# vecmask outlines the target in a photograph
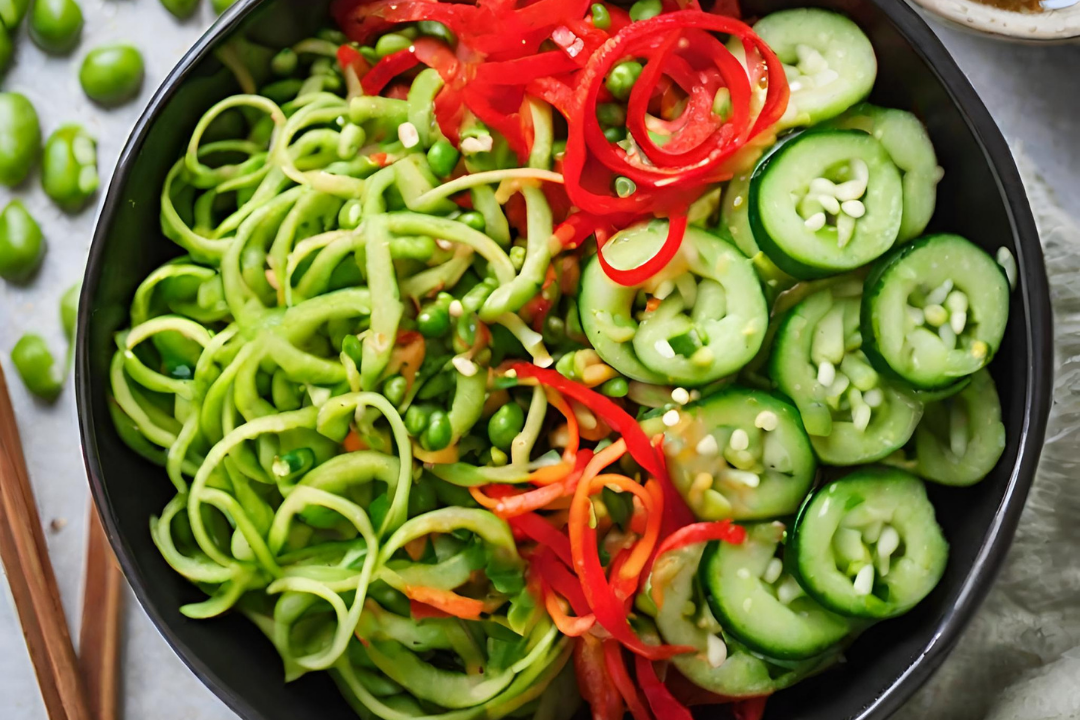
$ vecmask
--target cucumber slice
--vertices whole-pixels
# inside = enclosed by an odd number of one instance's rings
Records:
[[[840,658],[839,648],[835,648],[819,656],[801,661],[783,661],[754,653],[730,635],[725,635],[703,598],[696,578],[705,545],[699,544],[663,555],[656,561],[650,578],[651,596],[659,608],[656,618],[656,625],[666,643],[694,647],[698,652],[675,656],[671,661],[688,680],[708,691],[732,698],[743,698],[767,695],[790,686],[835,664]],[[726,657],[715,657],[718,642],[726,647]],[[710,661],[710,645],[714,650],[714,663]]]
[[[876,78],[877,62],[873,47],[865,34],[852,20],[840,14],[816,8],[806,8],[774,12],[754,24],[754,30],[770,47],[784,64],[791,92],[788,108],[780,122],[780,127],[808,126],[837,116],[869,94]]]
[[[901,226],[903,207],[903,189],[899,171],[880,142],[863,132],[848,130],[813,130],[804,132],[778,149],[759,165],[753,174],[749,197],[749,217],[753,238],[780,269],[798,278],[807,279],[837,274],[860,267],[881,256],[894,244]]]
[[[922,238],[895,250],[879,262],[868,277],[862,310],[862,329],[865,353],[878,369],[902,378],[919,388],[932,389],[942,388],[985,367],[999,347],[1008,321],[1010,289],[1006,275],[990,255],[962,237],[955,235],[935,235]]]
[[[859,328],[860,299],[857,285],[845,282],[817,291],[795,306],[781,322],[775,337],[771,362],[771,374],[779,389],[797,405],[815,451],[822,462],[832,465],[852,465],[873,462],[884,458],[905,445],[914,433],[922,414],[922,404],[911,391],[884,378],[871,367],[861,349],[862,337]]]
[[[767,306],[751,262],[734,247],[699,228],[688,228],[681,250],[665,269],[642,286],[626,288],[609,280],[595,257],[583,272],[580,299],[581,322],[588,339],[603,360],[627,377],[647,383],[700,386],[734,373],[751,360],[760,348],[768,322]],[[604,248],[605,256],[615,267],[636,267],[654,254],[667,237],[668,224],[659,220],[637,225],[618,234]],[[658,304],[648,310],[640,298],[653,297]]]
[[[659,417],[643,420],[642,425],[648,435],[665,434],[664,448],[672,481],[698,519],[707,521],[765,519],[794,514],[810,490],[816,471],[816,459],[796,409],[784,401],[766,392],[730,386],[700,401],[683,407],[678,425],[667,428]]]
[[[733,177],[724,192],[720,208],[721,226],[741,252],[750,258],[770,297],[780,293],[795,284],[796,280],[779,268],[759,248],[750,226],[749,213],[749,195],[751,175],[747,173]]]
[[[936,208],[937,186],[945,173],[938,163],[932,142],[924,125],[911,113],[902,110],[878,107],[869,103],[860,103],[829,124],[833,127],[863,131],[878,139],[903,174],[903,216],[898,239],[902,242],[918,237],[928,225]]]
[[[852,630],[849,621],[823,608],[797,588],[787,591],[793,577],[783,571],[783,563],[778,551],[785,527],[779,523],[762,523],[747,527],[747,541],[739,545],[716,542],[708,544],[699,568],[699,579],[713,614],[730,633],[752,649],[780,659],[799,660],[814,657],[839,644]]]
[[[916,431],[915,444],[918,474],[925,479],[946,485],[967,486],[977,483],[993,470],[1004,451],[1006,443],[1006,431],[1001,419],[1000,402],[994,382],[988,371],[983,369],[973,375],[970,384],[958,394],[928,406],[923,420]]]
[[[857,471],[820,489],[807,501],[797,518],[789,552],[794,559],[794,568],[802,587],[822,605],[833,611],[847,616],[884,619],[901,615],[916,605],[934,589],[943,574],[948,558],[948,548],[922,481],[906,472],[890,468],[874,467]]]

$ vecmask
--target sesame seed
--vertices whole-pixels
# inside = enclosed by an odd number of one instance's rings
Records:
[[[491,152],[493,145],[493,138],[489,135],[485,135],[480,137],[468,137],[461,141],[460,147],[462,151],[467,154],[473,154],[483,152]]]
[[[707,635],[707,659],[710,666],[714,668],[718,668],[723,665],[727,658],[728,653],[726,644],[722,639],[715,635]]]
[[[679,387],[672,390],[671,395],[672,400],[678,404],[683,405],[690,401],[690,393],[684,388]]]
[[[443,250],[450,250],[453,248],[453,244],[451,241],[443,239],[436,239],[436,246]]]
[[[780,559],[773,557],[770,561],[762,577],[763,581],[769,584],[775,583],[781,576],[783,569],[783,564]]]
[[[866,596],[870,594],[873,588],[874,574],[874,569],[872,565],[865,565],[857,574],[853,582],[853,588],[856,595],[862,596]]]
[[[662,420],[663,424],[668,427],[675,427],[679,422],[681,417],[679,411],[675,409],[672,409],[664,414]]]
[[[464,313],[464,309],[462,304],[460,301],[455,299],[450,303],[448,311],[451,316],[456,318],[461,317]]]
[[[672,359],[675,357],[675,353],[669,341],[661,339],[655,342],[654,347],[657,353],[662,357],[666,359]]]

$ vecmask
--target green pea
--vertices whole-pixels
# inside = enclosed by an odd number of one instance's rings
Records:
[[[79,303],[81,291],[81,283],[76,283],[67,290],[63,295],[61,299],[60,310],[62,323],[66,336],[70,341],[74,340],[76,329]]]
[[[450,445],[453,433],[448,414],[440,410],[436,410],[431,414],[428,424],[420,439],[421,446],[425,449],[431,451],[442,450]]]
[[[0,0],[0,20],[7,29],[14,32],[25,16],[30,4],[30,0]]]
[[[96,143],[79,125],[65,125],[53,133],[45,144],[43,160],[42,184],[46,193],[58,206],[69,212],[77,212],[96,193],[100,181],[96,165],[97,159]]]
[[[4,91],[0,96],[0,184],[13,187],[21,183],[27,176],[41,149],[41,137],[38,116],[32,103],[22,94]]]
[[[172,14],[179,18],[185,18],[191,15],[197,6],[199,0],[160,0],[162,5]]]
[[[558,359],[555,366],[555,370],[568,379],[577,380],[577,374],[574,360],[575,352],[568,352]]]
[[[404,399],[408,389],[408,381],[402,375],[396,375],[386,380],[383,387],[383,395],[395,406],[400,405]]]
[[[347,123],[340,133],[337,151],[339,157],[344,160],[355,158],[366,141],[366,133],[363,128],[359,125],[351,123]]]
[[[237,1],[235,0],[211,0],[211,5],[214,11],[219,15],[223,13]]]
[[[641,63],[634,61],[625,61],[615,66],[609,74],[605,82],[607,88],[617,99],[625,101],[629,96],[632,89],[643,69]]]
[[[29,19],[29,28],[31,39],[41,48],[47,52],[63,55],[73,49],[78,42],[83,26],[83,15],[80,7],[76,0],[35,0]]]
[[[514,440],[524,427],[525,421],[525,414],[522,408],[515,402],[509,402],[497,410],[490,419],[488,425],[488,436],[494,446],[504,451],[509,451]]]
[[[276,75],[283,76],[288,76],[293,74],[297,68],[299,59],[297,53],[290,48],[284,48],[277,53],[273,58],[271,62],[271,69]]]
[[[87,96],[98,103],[109,106],[119,104],[137,95],[142,84],[144,76],[144,63],[140,52],[135,47],[125,44],[114,44],[98,47],[88,53],[82,64],[79,77],[83,89]]]
[[[611,143],[617,143],[623,140],[627,137],[627,132],[625,127],[608,127],[603,130],[604,137]]]
[[[0,215],[0,276],[9,281],[22,282],[29,278],[38,268],[44,253],[45,245],[40,227],[27,210],[21,200],[16,199],[10,202]]]
[[[629,197],[635,193],[637,189],[636,183],[629,178],[622,176],[617,176],[614,182],[614,189],[619,198],[625,198]]]
[[[413,40],[419,37],[419,31],[417,27],[411,25],[409,26],[402,27],[396,30],[397,33],[411,40]]]
[[[411,405],[406,412],[404,420],[405,427],[409,434],[414,437],[419,437],[423,434],[427,427],[434,409],[433,407],[424,405]]]
[[[326,28],[319,30],[316,34],[316,38],[338,45],[342,45],[347,43],[348,39],[344,33],[339,30],[332,28]]]
[[[358,49],[361,55],[370,65],[374,65],[380,59],[374,48],[370,46],[362,46]]]
[[[635,22],[650,19],[661,14],[662,10],[661,0],[639,0],[631,6],[629,13],[631,20]]]
[[[453,46],[456,42],[456,36],[447,26],[440,22],[436,21],[418,21],[417,28],[420,33],[424,35],[444,40],[448,44]]]
[[[468,211],[463,213],[458,217],[458,221],[477,231],[483,232],[486,227],[486,222],[484,216],[480,213],[476,211]]]
[[[609,397],[620,398],[625,397],[628,393],[628,381],[621,377],[616,377],[602,384],[599,389],[602,394]]]
[[[601,3],[595,3],[591,5],[590,11],[594,27],[602,30],[606,30],[610,28],[611,22],[610,14],[606,6]]]
[[[598,121],[603,125],[610,127],[622,126],[626,124],[626,110],[625,106],[619,103],[602,103],[597,106],[596,114]]]
[[[450,331],[450,318],[448,309],[444,304],[432,303],[421,310],[417,317],[417,328],[422,335],[427,338],[439,338],[444,336]]]
[[[375,46],[375,51],[378,57],[382,58],[397,52],[407,49],[412,45],[412,41],[406,36],[396,33],[388,33],[379,38]]]
[[[427,153],[428,166],[436,176],[442,178],[448,177],[453,171],[457,164],[461,154],[451,143],[444,139],[441,139],[432,144]]]
[[[44,339],[35,334],[26,334],[16,344],[11,353],[12,362],[27,389],[36,396],[48,401],[54,401],[62,389],[63,381],[57,370],[55,361]]]

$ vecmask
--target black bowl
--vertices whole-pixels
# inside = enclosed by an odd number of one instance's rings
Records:
[[[884,718],[897,709],[940,664],[989,589],[1009,545],[1036,468],[1050,403],[1052,368],[1052,327],[1043,257],[1025,193],[1007,145],[980,100],[935,35],[902,0],[748,0],[745,10],[759,14],[786,6],[813,4],[847,11],[870,35],[881,63],[873,101],[915,111],[928,126],[946,173],[932,230],[959,232],[991,251],[1007,246],[1017,258],[1020,278],[1008,331],[993,368],[1000,392],[1009,445],[995,472],[975,489],[930,488],[952,550],[947,573],[933,594],[910,614],[874,627],[852,646],[845,664],[780,694],[769,703],[769,717],[824,720]],[[158,231],[159,192],[168,169],[181,152],[203,110],[238,88],[212,51],[239,32],[262,44],[280,47],[302,38],[325,21],[326,0],[248,0],[238,3],[184,58],[149,104],[121,156],[93,242],[81,302],[78,328],[77,391],[85,459],[95,499],[116,554],[137,596],[162,633],[192,670],[237,713],[248,720],[349,719],[356,717],[324,673],[285,686],[276,651],[247,620],[237,614],[209,621],[190,621],[178,613],[179,605],[200,599],[200,593],[168,567],[151,542],[147,519],[162,509],[174,492],[163,471],[131,453],[116,434],[108,412],[108,368],[114,332],[125,326],[133,290],[152,269],[182,252]]]

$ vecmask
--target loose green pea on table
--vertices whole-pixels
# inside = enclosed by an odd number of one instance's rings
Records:
[[[11,353],[12,363],[27,389],[36,396],[51,402],[58,397],[63,385],[63,379],[57,369],[55,360],[44,339],[37,334],[26,334],[16,344]]]
[[[12,187],[18,185],[26,178],[41,150],[41,136],[38,116],[31,102],[24,96],[18,93],[5,92],[0,94],[0,184]]]
[[[80,38],[84,22],[81,8],[76,0],[35,0],[29,19],[30,36],[34,43],[47,52],[57,54],[64,54],[72,50]]]
[[[22,282],[32,276],[39,266],[45,250],[45,245],[41,229],[20,200],[16,199],[10,202],[0,215],[0,276],[9,281]]]
[[[90,51],[83,60],[79,75],[80,82],[86,95],[100,104],[109,106],[119,104],[137,95],[142,84],[144,76],[144,65],[142,56],[138,49],[130,45],[120,43],[101,46]]]
[[[42,182],[45,193],[65,211],[74,212],[81,209],[97,190],[100,181],[96,166],[97,160],[96,143],[79,125],[64,125],[52,134],[45,144],[42,173]]]

